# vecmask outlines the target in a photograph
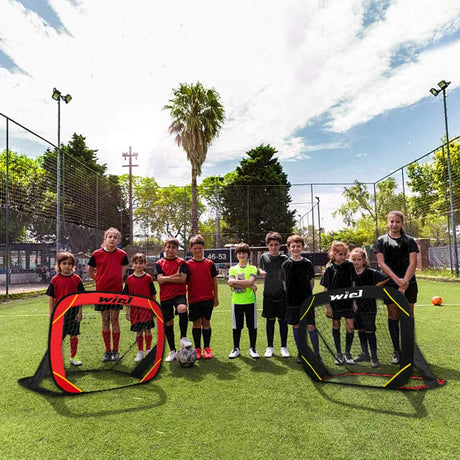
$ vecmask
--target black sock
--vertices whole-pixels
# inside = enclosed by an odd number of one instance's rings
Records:
[[[390,335],[393,345],[395,351],[400,351],[399,338],[399,320],[393,320],[389,318],[388,321],[388,326]]]
[[[287,345],[288,328],[288,324],[284,321],[279,319],[278,321],[279,327],[280,337],[281,343],[281,347],[286,347]]]
[[[369,355],[368,345],[367,342],[367,338],[368,334],[363,331],[358,331],[358,334],[360,342],[362,353],[366,354],[364,355]]]
[[[248,329],[250,342],[250,348],[256,348],[257,333],[257,329]]]
[[[171,325],[164,326],[164,328],[165,333],[168,343],[169,347],[171,351],[176,349],[175,344],[174,330],[174,326],[172,325]]]
[[[310,340],[312,344],[313,350],[316,356],[319,356],[319,339],[318,334],[316,329],[312,330],[309,330],[309,332]]]
[[[204,344],[204,348],[206,348],[210,346],[211,332],[211,328],[207,329],[203,329],[202,331]]]
[[[368,332],[366,334],[371,352],[371,358],[376,359],[377,357],[377,341],[375,332]]]
[[[267,318],[266,321],[266,329],[267,343],[268,347],[273,347],[274,334],[275,328],[275,320],[274,320]]]
[[[181,336],[181,338],[187,336],[188,322],[188,315],[185,311],[185,313],[179,313],[179,324]]]
[[[332,329],[332,333],[336,350],[338,354],[341,354],[341,344],[340,329]]]
[[[241,329],[233,329],[233,338],[234,348],[238,348],[240,347]]]
[[[195,328],[194,326],[192,329],[192,333],[195,345],[195,348],[201,348],[201,327]]]
[[[354,337],[354,332],[346,332],[346,342],[345,351],[346,353],[350,353]]]

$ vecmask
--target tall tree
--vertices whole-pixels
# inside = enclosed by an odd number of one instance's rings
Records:
[[[252,245],[263,245],[266,233],[270,231],[277,231],[286,238],[291,232],[295,223],[294,217],[296,210],[288,210],[291,199],[289,194],[291,185],[287,180],[287,176],[276,156],[277,150],[269,145],[261,145],[245,153],[249,157],[241,160],[240,165],[223,189],[223,216],[230,230],[234,235],[234,241],[244,241]]]
[[[196,84],[180,84],[179,88],[173,90],[173,97],[164,108],[170,110],[172,122],[169,128],[170,134],[175,134],[176,143],[185,150],[192,167],[191,178],[192,207],[191,212],[191,228],[192,234],[198,233],[197,177],[201,174],[201,168],[206,158],[208,147],[218,134],[223,122],[225,114],[219,95],[214,89],[205,89],[201,83],[197,82]]]

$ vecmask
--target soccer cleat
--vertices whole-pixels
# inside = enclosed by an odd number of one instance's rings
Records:
[[[343,360],[346,364],[353,365],[355,364],[355,362],[351,356],[351,354],[347,352],[343,354]]]
[[[106,351],[103,356],[102,358],[102,362],[107,362],[112,361],[112,352],[110,351]]]
[[[188,347],[192,347],[193,344],[192,343],[187,337],[184,337],[180,339],[180,346],[184,348]]]
[[[144,352],[144,357],[148,355],[149,354],[151,350],[150,349],[146,349],[145,354]]]
[[[265,353],[264,352],[264,357],[269,358],[273,357],[274,352],[274,348],[272,347],[267,347]]]
[[[112,361],[119,361],[120,357],[119,352],[117,351],[112,351],[111,358]]]
[[[176,356],[177,354],[175,350],[171,350],[165,360],[165,362],[171,362],[175,360],[176,360]]]
[[[393,353],[391,360],[391,364],[399,364],[400,362],[400,351],[395,350]]]
[[[287,347],[281,347],[280,350],[281,357],[285,358],[289,358],[290,356],[290,355],[289,351]]]
[[[356,363],[357,362],[369,361],[370,359],[370,358],[369,354],[362,352],[359,355],[354,358],[354,362]]]
[[[376,368],[380,366],[380,362],[379,362],[378,358],[371,358],[371,366],[372,368]]]
[[[200,348],[196,348],[195,350],[196,354],[196,359],[199,360],[201,359],[202,355],[202,350]]]
[[[79,359],[77,355],[73,356],[75,357],[70,358],[70,364],[74,366],[80,366],[82,365],[82,361]]]
[[[302,360],[300,356],[301,355],[297,355],[296,362],[298,364],[302,364]]]
[[[256,359],[260,358],[259,357],[259,354],[255,348],[250,348],[249,350],[249,354],[251,358]]]
[[[240,356],[240,349],[237,347],[235,347],[230,353],[228,357],[229,359],[233,359],[239,356]]]
[[[338,365],[343,365],[343,357],[342,353],[337,353],[335,356],[335,364]]]
[[[203,358],[205,359],[209,359],[213,358],[213,356],[212,351],[210,347],[205,347],[203,351]]]
[[[135,362],[139,362],[143,360],[144,355],[143,351],[141,351],[139,350],[136,355],[135,359],[134,360]]]

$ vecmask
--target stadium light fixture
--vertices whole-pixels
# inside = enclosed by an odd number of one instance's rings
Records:
[[[442,79],[438,84],[440,90],[433,88],[430,89],[430,93],[434,96],[438,96],[438,94],[442,92],[443,96],[444,114],[446,138],[447,161],[448,175],[448,181],[450,194],[450,207],[453,244],[454,261],[456,278],[459,276],[458,249],[457,246],[456,223],[452,179],[452,171],[450,155],[448,124],[447,112],[446,97],[446,88],[452,83]]]
[[[58,122],[57,135],[58,139],[57,160],[57,192],[56,227],[56,258],[59,251],[60,242],[61,224],[61,153],[60,130],[60,104],[61,98],[67,105],[72,99],[70,94],[63,96],[59,90],[53,87],[52,99],[58,102]]]

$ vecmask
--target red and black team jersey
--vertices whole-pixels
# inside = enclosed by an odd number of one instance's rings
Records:
[[[57,274],[52,278],[50,283],[45,294],[54,298],[54,305],[56,305],[59,300],[65,296],[69,294],[80,292],[84,292],[84,287],[81,278],[77,274],[73,273],[72,275],[66,276],[61,274]]]
[[[96,268],[96,290],[117,292],[121,292],[123,288],[122,281],[122,267],[129,264],[126,253],[122,250],[117,248],[115,251],[110,252],[102,248],[94,251],[88,263],[89,266]]]
[[[123,292],[129,294],[139,295],[151,298],[156,294],[156,288],[155,290],[153,279],[151,275],[145,272],[142,276],[138,277],[133,274],[129,276],[126,280],[125,286]]]
[[[188,302],[191,304],[214,299],[214,282],[213,278],[217,276],[217,270],[213,261],[205,258],[201,261],[191,259],[186,262],[188,273],[187,281],[188,291]]]
[[[165,276],[169,276],[175,274],[179,271],[181,273],[187,273],[187,265],[184,259],[177,257],[174,259],[161,258],[156,264],[156,270],[157,274],[161,274]],[[160,284],[160,300],[162,301],[170,299],[175,297],[179,295],[186,295],[186,284],[165,283],[167,284]]]

